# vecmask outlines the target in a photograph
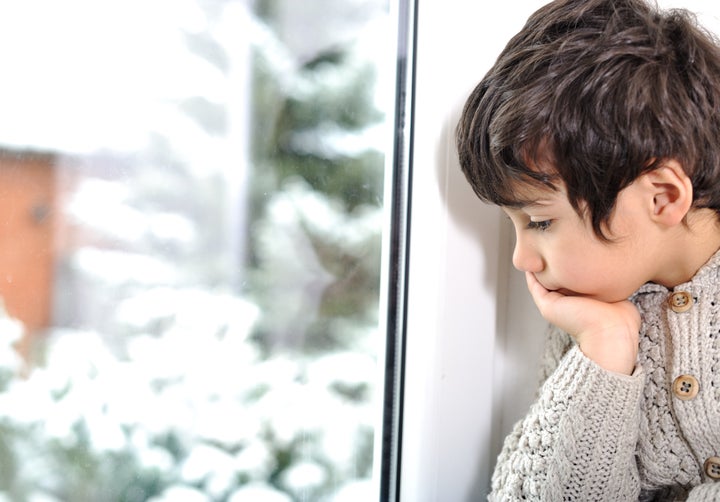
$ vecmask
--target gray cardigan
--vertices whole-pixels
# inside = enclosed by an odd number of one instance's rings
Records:
[[[525,418],[517,423],[505,442],[493,475],[490,501],[534,500],[539,501],[612,501],[661,500],[720,501],[720,318],[720,251],[688,282],[670,290],[655,284],[646,284],[631,298],[643,317],[637,366],[631,377],[606,371],[584,356],[568,335],[554,328],[549,329],[538,397]]]

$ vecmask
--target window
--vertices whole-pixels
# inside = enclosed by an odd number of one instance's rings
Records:
[[[381,468],[380,451],[393,442],[379,424],[398,427],[392,411],[384,411],[386,367],[395,368],[398,342],[385,336],[395,328],[396,315],[386,315],[386,300],[402,294],[381,279],[398,276],[389,264],[389,238],[402,215],[402,203],[391,218],[388,183],[403,182],[393,171],[395,118],[397,14],[388,0],[279,0],[67,1],[34,0],[0,6],[0,63],[3,68],[3,94],[0,98],[0,292],[4,306],[0,342],[0,501],[209,501],[376,500],[391,468]]]

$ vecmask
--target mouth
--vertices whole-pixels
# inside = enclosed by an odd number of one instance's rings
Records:
[[[543,285],[548,291],[555,292],[560,294],[564,296],[583,296],[583,295],[572,290],[561,287],[557,287],[549,288]]]
[[[542,280],[536,276],[535,276],[539,283],[547,290],[551,292],[556,292],[564,296],[586,296],[575,291],[565,288],[559,286],[554,284],[547,284]]]

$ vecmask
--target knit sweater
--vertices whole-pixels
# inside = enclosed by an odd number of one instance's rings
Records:
[[[656,284],[646,284],[630,299],[640,311],[642,319],[637,367],[631,377],[606,371],[585,356],[569,336],[552,327],[548,331],[541,386],[535,403],[506,439],[493,475],[490,501],[534,500],[539,501],[646,501],[657,500],[720,501],[720,441],[720,251],[688,282],[669,290]],[[671,304],[668,300],[675,293],[688,300],[686,307]]]

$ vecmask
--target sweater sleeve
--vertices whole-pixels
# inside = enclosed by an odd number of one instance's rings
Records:
[[[690,493],[687,502],[717,502],[720,498],[720,483],[715,482],[713,483],[707,483],[696,486]]]
[[[572,500],[637,500],[641,489],[634,457],[638,435],[640,400],[645,378],[639,370],[630,377],[606,371],[587,358],[567,336],[551,330],[544,367],[548,377],[539,390],[537,399],[526,417],[518,423],[506,439],[493,475],[490,501],[536,500],[541,501]],[[554,372],[549,370],[557,362]]]

